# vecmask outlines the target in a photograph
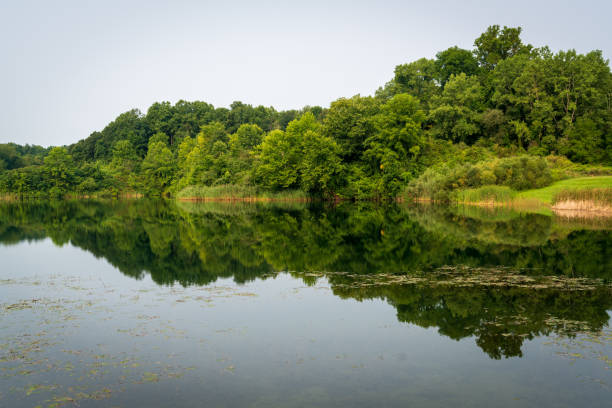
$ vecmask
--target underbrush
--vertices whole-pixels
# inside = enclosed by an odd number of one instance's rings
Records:
[[[575,163],[563,156],[550,155],[546,157],[546,162],[550,168],[552,177],[555,181],[560,180],[588,176],[612,176],[612,167],[603,165]]]
[[[505,158],[497,158],[476,163],[451,166],[446,164],[427,169],[420,177],[409,183],[402,195],[404,199],[424,198],[436,201],[450,201],[454,199],[453,192],[464,189],[477,189],[484,186],[504,186],[514,190],[523,190],[548,186],[553,180],[549,166],[544,158],[524,155]],[[495,194],[500,193],[507,194],[507,190],[489,190],[477,191],[473,194]]]

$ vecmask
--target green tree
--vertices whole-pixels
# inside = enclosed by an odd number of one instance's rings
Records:
[[[481,66],[491,71],[500,61],[519,54],[529,53],[533,47],[529,44],[525,45],[520,38],[522,27],[515,28],[504,26],[501,30],[499,25],[492,25],[474,41],[475,50],[474,53]]]
[[[298,119],[293,120],[288,124],[285,132],[279,131],[272,131],[264,139],[257,154],[258,160],[255,171],[255,178],[261,182],[266,188],[274,189],[293,188],[302,184],[301,176],[305,173],[301,170],[302,164],[316,173],[303,184],[310,190],[314,190],[326,188],[328,180],[319,174],[321,157],[311,153],[308,163],[304,162],[305,146],[306,141],[319,143],[321,147],[329,140],[319,140],[321,126],[312,112],[307,112]],[[333,157],[332,153],[335,149],[334,144],[327,146],[322,154],[329,158]],[[330,169],[335,169],[335,164],[330,163]]]
[[[376,195],[387,197],[395,196],[406,182],[419,172],[419,163],[420,153],[424,143],[423,134],[421,126],[425,116],[416,97],[406,94],[397,94],[381,107],[381,112],[375,117],[377,132],[366,140],[367,149],[364,153],[364,158],[369,168],[369,172],[372,179],[370,183]]]
[[[170,139],[166,133],[162,132],[157,132],[151,136],[148,141],[149,145],[154,144],[152,143],[160,142],[169,147]]]
[[[437,83],[438,72],[435,61],[430,59],[422,58],[411,63],[396,66],[394,71],[395,75],[392,81],[386,84],[384,88],[380,88],[376,93],[377,97],[387,100],[395,95],[402,93],[407,93],[416,97],[425,103],[434,95],[438,93],[440,89]]]
[[[429,114],[428,119],[432,126],[431,133],[436,137],[458,142],[473,143],[479,135],[480,129],[479,123],[480,113],[484,105],[483,91],[478,78],[474,76],[469,77],[464,73],[457,75],[451,75],[441,95],[432,99],[432,109]]]
[[[176,170],[176,165],[174,156],[171,150],[161,141],[153,141],[149,146],[148,152],[142,164],[143,175],[143,185],[148,194],[155,195],[163,194],[170,185]]]
[[[144,119],[142,114],[138,109],[133,109],[118,116],[114,121],[110,123],[100,132],[95,132],[89,137],[93,140],[84,140],[81,149],[74,149],[79,154],[78,160],[110,160],[112,153],[112,149],[115,143],[120,140],[129,140],[142,158],[147,152],[148,138],[150,134],[148,125]]]
[[[75,171],[76,169],[72,157],[64,147],[54,147],[44,159],[44,169],[45,175],[48,179],[51,193],[55,195],[64,194],[72,189],[75,183]]]
[[[364,150],[364,141],[375,132],[376,128],[373,118],[380,110],[380,101],[372,97],[363,97],[356,95],[351,98],[341,98],[331,103],[329,110],[323,123],[322,134],[331,138],[337,142],[339,146],[341,155],[344,161],[350,163],[359,160]]]
[[[437,78],[440,82],[440,83],[443,88],[452,75],[456,76],[462,73],[466,74],[468,76],[476,75],[479,71],[479,66],[477,61],[472,52],[455,46],[447,49],[436,54],[435,66],[438,74]]]
[[[340,150],[338,146],[333,139],[324,136],[314,131],[309,130],[304,134],[302,152],[302,158],[299,164],[301,186],[306,192],[314,193],[333,194],[343,182],[342,178],[343,172],[343,165],[339,154]]]
[[[0,144],[0,171],[5,170],[15,169],[23,166],[24,162],[22,158],[18,153],[15,145],[11,144]]]
[[[111,164],[114,177],[116,177],[120,183],[120,188],[124,188],[128,187],[133,189],[137,187],[137,180],[140,169],[140,165],[141,161],[136,151],[132,145],[128,140],[122,140],[115,143]]]
[[[198,144],[206,149],[210,149],[215,142],[220,141],[226,143],[230,140],[229,139],[227,132],[222,122],[215,121],[201,127],[201,129],[198,135]]]
[[[235,134],[235,141],[241,150],[252,150],[262,142],[263,138],[263,130],[258,126],[254,124],[242,124],[238,129]]]
[[[255,169],[255,178],[263,187],[276,190],[286,188],[296,187],[298,184],[298,166],[299,162],[298,149],[300,145],[299,140],[285,132],[278,130],[273,130],[265,136],[257,152],[257,163]]]
[[[536,148],[542,153],[560,152],[575,160],[586,161],[605,161],[607,156],[605,136],[610,128],[610,97],[612,86],[612,75],[609,67],[599,51],[589,53],[585,55],[579,54],[572,50],[553,54],[545,48],[533,53],[517,55],[499,62],[491,74],[492,95],[491,100],[495,108],[503,112],[510,125],[510,141],[520,147]]]
[[[155,133],[163,133],[168,135],[168,142],[171,146],[174,141],[174,130],[172,125],[172,121],[174,114],[174,110],[170,102],[156,102],[150,106],[144,119],[151,131]]]

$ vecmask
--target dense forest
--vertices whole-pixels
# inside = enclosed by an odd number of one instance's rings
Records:
[[[0,193],[19,195],[112,195],[136,193],[185,197],[228,193],[250,195],[295,192],[309,196],[366,199],[395,197],[408,190],[417,194],[456,188],[501,185],[522,189],[544,186],[557,179],[576,174],[609,173],[612,162],[612,73],[600,50],[581,55],[574,50],[553,52],[547,47],[535,47],[520,40],[521,28],[493,26],[475,39],[473,51],[454,47],[438,52],[433,59],[424,58],[395,67],[394,77],[371,96],[358,95],[333,101],[327,109],[319,106],[287,111],[235,102],[229,108],[217,108],[204,102],[153,103],[145,114],[135,109],[122,114],[100,131],[70,146],[48,148],[10,144],[0,145]]]

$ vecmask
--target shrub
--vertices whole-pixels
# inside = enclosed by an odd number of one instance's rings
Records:
[[[550,155],[545,158],[551,171],[551,175],[555,181],[570,178],[589,176],[599,176],[612,175],[612,167],[603,165],[583,164],[575,163],[563,156]]]
[[[450,193],[454,190],[469,188],[476,188],[489,185],[505,186],[517,190],[522,190],[547,186],[553,181],[550,169],[544,158],[524,155],[505,158],[497,158],[492,160],[482,161],[475,164],[443,165],[427,169],[421,176],[410,183],[404,193],[405,198],[414,197],[427,198],[438,201],[447,201],[451,198]]]

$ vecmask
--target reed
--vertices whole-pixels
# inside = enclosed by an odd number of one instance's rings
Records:
[[[190,186],[186,187],[179,192],[176,197],[180,200],[191,201],[311,201],[311,196],[300,190],[290,190],[277,192],[263,191],[253,186],[229,185],[219,185],[217,186]]]
[[[594,189],[564,190],[555,194],[553,201],[553,205],[567,201],[589,201],[595,203],[612,206],[612,188],[598,188]]]
[[[472,189],[459,190],[453,193],[451,200],[460,203],[465,203],[496,204],[510,203],[516,195],[516,191],[506,186],[490,185]]]
[[[558,213],[568,215],[573,212],[598,214],[610,216],[612,213],[612,188],[603,188],[599,189],[577,190],[565,190],[558,193],[554,196],[553,201],[552,209]]]

